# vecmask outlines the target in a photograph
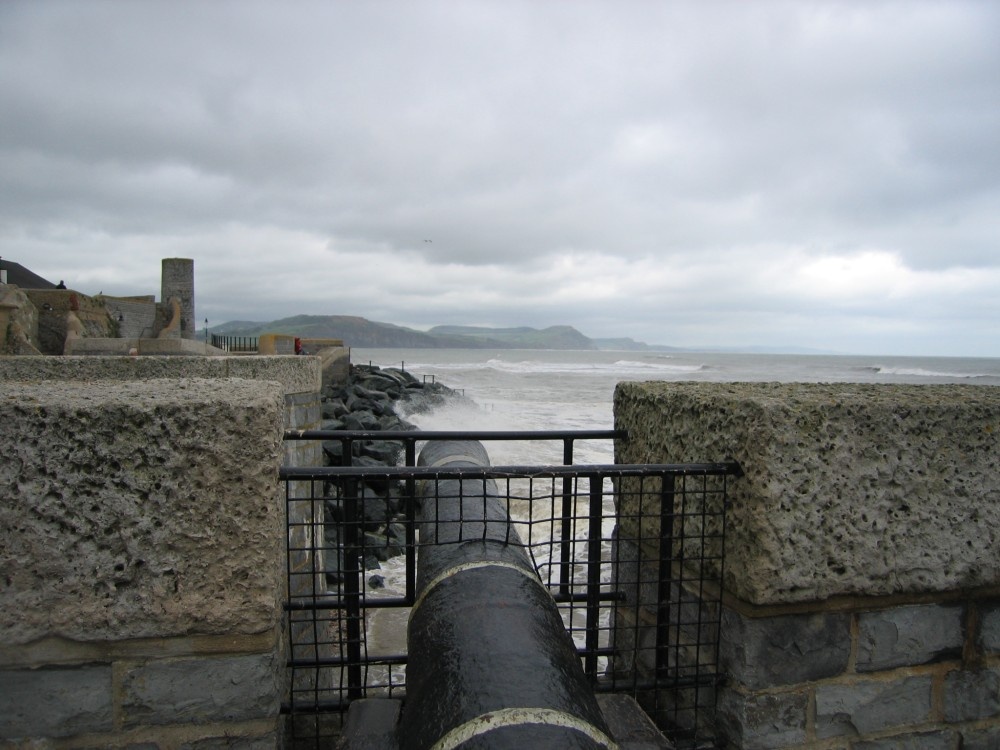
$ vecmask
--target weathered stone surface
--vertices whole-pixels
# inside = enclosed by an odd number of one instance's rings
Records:
[[[882,670],[902,666],[914,666],[961,655],[963,641],[962,621],[964,612],[962,606],[920,605],[902,607],[858,614],[859,642],[856,667],[859,672]]]
[[[17,286],[0,283],[0,356],[16,355],[31,356],[39,356],[41,345],[39,339],[39,310],[29,299],[28,295]]]
[[[288,334],[263,333],[258,336],[257,345],[257,354],[270,356],[277,355],[295,355],[295,336]]]
[[[720,663],[723,671],[741,684],[752,689],[794,684],[831,677],[843,673],[847,666],[851,647],[849,614],[824,613],[755,618],[745,617],[725,607],[723,613],[720,646]]]
[[[246,356],[224,358],[227,364],[225,376],[258,380],[275,380],[282,383],[285,393],[319,393],[322,385],[319,359],[315,357],[301,356]]]
[[[955,670],[946,674],[944,682],[944,715],[947,722],[971,721],[1000,716],[1000,669],[983,669],[979,670]]]
[[[806,691],[785,693],[746,694],[730,689],[724,689],[720,694],[717,712],[717,719],[720,731],[727,740],[729,745],[747,750],[766,750],[801,744],[806,740],[808,697]]]
[[[223,379],[180,379],[176,380],[6,383],[3,390],[4,412],[0,435],[0,573],[5,591],[0,600],[0,636],[9,646],[53,635],[83,641],[198,634],[249,634],[271,629],[280,615],[284,530],[277,475],[281,459],[283,400],[278,383]]]
[[[952,730],[940,730],[936,731],[909,733],[871,740],[852,743],[852,750],[951,750],[956,747],[957,733]],[[963,750],[968,750],[968,746],[963,744]]]
[[[277,714],[278,684],[282,667],[276,654],[267,654],[201,659],[160,660],[139,666],[126,672],[123,678],[122,709],[126,726],[193,722],[200,723],[246,720]]]
[[[338,387],[346,384],[350,374],[350,349],[342,346],[325,346],[321,345],[322,340],[305,340],[303,344],[303,350],[308,354],[315,354],[320,358],[321,374],[323,387]]]
[[[73,320],[82,326],[81,334],[88,337],[97,336],[112,336],[117,321],[111,320],[103,298],[99,296],[91,297],[73,290],[47,289],[26,289],[25,292],[37,312],[38,348],[42,354],[53,355],[63,355],[65,342],[69,332],[68,327],[71,311]]]
[[[177,309],[178,338],[194,339],[196,326],[194,280],[194,260],[189,258],[163,258],[161,262],[161,301],[176,301]]]
[[[747,475],[731,483],[733,505],[727,530],[726,586],[739,597],[758,604],[814,600],[840,595],[938,591],[1000,583],[1000,455],[1000,388],[984,386],[736,383],[620,383],[615,394],[616,428],[628,430],[630,438],[617,444],[617,460],[627,463],[738,460]]]
[[[317,357],[269,356],[96,356],[28,357],[0,357],[0,381],[81,380],[142,380],[166,378],[239,378],[253,380],[268,380],[280,383],[284,394],[320,392],[320,365]]]
[[[985,651],[995,653],[1000,651],[1000,603],[995,602],[990,605],[982,607],[980,615],[981,617],[980,632],[980,645]]]
[[[976,729],[972,728],[963,729],[961,733],[962,738],[960,747],[964,750],[997,750],[1000,746],[1000,725]]]
[[[283,746],[282,739],[277,732],[271,732],[264,735],[236,737],[231,735],[223,737],[207,738],[184,743],[179,746],[179,750],[274,750]],[[159,750],[158,744],[155,749]]]
[[[86,732],[97,732],[111,729],[113,721],[112,688],[112,671],[110,666],[85,666],[73,668],[0,671],[0,738],[35,736],[60,737]]]
[[[855,684],[822,684],[816,687],[816,735],[821,739],[839,736],[851,736],[862,735],[895,727],[920,724],[927,720],[931,709],[932,689],[932,676],[922,675],[889,681],[872,680],[859,682]]]

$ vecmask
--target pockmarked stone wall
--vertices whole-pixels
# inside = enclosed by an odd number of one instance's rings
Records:
[[[729,480],[721,638],[718,652],[698,657],[716,660],[727,678],[718,693],[717,732],[724,741],[741,748],[1000,747],[1000,433],[1000,388],[982,386],[732,383],[622,383],[615,392],[615,425],[630,435],[616,446],[616,460],[627,463],[737,460],[746,475]],[[656,600],[641,603],[636,620],[655,622]]]
[[[632,462],[736,459],[747,476],[732,488],[726,585],[736,596],[755,604],[817,600],[839,595],[913,593],[988,585],[1000,581],[1000,546],[992,531],[1000,526],[1000,389],[988,387],[735,383],[621,383],[616,394],[616,425],[629,431],[633,438],[619,447],[619,461]]]
[[[235,742],[254,747],[276,746],[282,673],[281,603],[283,598],[284,511],[277,473],[283,458],[284,396],[278,382],[235,379],[177,378],[121,381],[108,379],[7,381],[0,384],[4,418],[0,426],[0,572],[0,738],[64,747],[196,746]]]
[[[219,379],[232,378],[278,382],[285,399],[284,429],[319,429],[322,417],[320,412],[321,358],[309,356],[127,356],[127,349],[117,356],[0,357],[0,386],[6,381],[80,380],[85,381],[99,379],[113,381],[109,388],[116,389],[118,382],[177,377]],[[286,459],[290,466],[305,466],[321,465],[321,446],[316,443],[299,441],[286,444]]]

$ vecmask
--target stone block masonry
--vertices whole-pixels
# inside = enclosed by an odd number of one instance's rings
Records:
[[[142,380],[6,380],[2,392],[4,418],[0,430],[0,585],[0,739],[49,747],[276,747],[280,740],[278,716],[283,667],[281,604],[285,588],[283,496],[276,477],[284,456],[285,395],[280,382],[225,378],[175,378]]]
[[[112,320],[117,326],[117,336],[124,339],[149,339],[154,337],[156,333],[157,306],[153,297],[140,297],[120,298],[104,296],[101,298]]]
[[[626,463],[674,463],[736,459],[746,474],[730,484],[721,635],[717,658],[726,680],[718,691],[716,723],[719,739],[740,748],[1000,748],[1000,388],[974,386],[904,386],[747,383],[624,383],[615,395],[616,428],[628,430],[629,439],[616,445],[616,460]],[[653,622],[656,600],[640,602],[637,620]],[[650,566],[656,564],[656,550],[648,550]]]
[[[195,312],[194,265],[193,259],[175,258],[161,260],[161,303],[167,305],[171,298],[176,298],[180,304],[181,314],[181,321],[179,333],[181,338],[190,339],[195,338],[196,319]]]

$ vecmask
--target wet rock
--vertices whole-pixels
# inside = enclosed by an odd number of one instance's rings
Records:
[[[331,398],[323,401],[321,411],[323,419],[338,419],[349,412],[343,400],[339,398]]]
[[[375,431],[380,430],[381,426],[377,416],[370,409],[360,409],[345,415],[343,419],[344,429],[355,431]]]
[[[361,455],[369,457],[388,465],[396,465],[403,451],[401,444],[393,441],[367,441],[360,447]]]
[[[366,554],[373,556],[380,561],[386,561],[393,557],[403,553],[403,549],[399,544],[392,541],[386,534],[384,527],[380,533],[365,533],[364,540]]]
[[[328,440],[322,442],[322,449],[326,458],[326,465],[331,466],[340,466],[344,465],[343,459],[344,451],[344,446],[342,442],[338,440]]]
[[[403,490],[400,483],[377,475],[378,468],[398,465],[402,462],[403,444],[397,441],[372,439],[352,441],[350,465],[370,468],[376,473],[352,488],[346,481],[327,481],[323,487],[326,497],[324,539],[327,549],[324,566],[328,582],[333,584],[341,582],[345,540],[341,534],[345,518],[344,498],[347,492],[358,493],[360,527],[363,531],[363,569],[377,569],[380,562],[404,552],[406,532],[401,520]],[[456,392],[437,382],[426,383],[397,368],[352,365],[347,384],[325,386],[322,395],[322,429],[370,432],[409,431],[417,428],[398,413],[404,409],[409,413],[424,413],[444,404],[448,399],[460,397]],[[343,442],[335,439],[323,441],[322,447],[326,466],[343,466],[347,464]]]

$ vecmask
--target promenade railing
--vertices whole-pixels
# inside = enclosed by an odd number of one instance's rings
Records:
[[[215,347],[231,353],[256,353],[258,350],[258,337],[232,336],[217,334],[211,334],[211,345]]]

